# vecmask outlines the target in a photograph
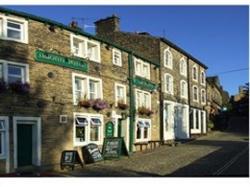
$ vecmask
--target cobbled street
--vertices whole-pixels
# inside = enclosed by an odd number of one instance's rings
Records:
[[[129,158],[125,157],[119,160],[110,160],[89,165],[84,166],[84,168],[77,168],[73,171],[68,170],[60,174],[67,176],[84,177],[151,177],[161,177],[165,176],[174,177],[203,176],[248,176],[249,170],[249,143],[248,135],[240,132],[214,132],[187,143],[181,144],[175,147],[171,147],[166,145],[160,147],[151,152],[137,153]]]

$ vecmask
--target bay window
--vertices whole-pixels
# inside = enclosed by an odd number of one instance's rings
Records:
[[[149,141],[151,137],[151,120],[149,119],[138,118],[136,122],[136,142],[145,141]]]
[[[83,58],[87,58],[92,61],[100,63],[100,43],[97,41],[93,41],[85,37],[81,36],[76,36],[72,34],[71,37],[71,53],[76,56]]]
[[[77,146],[82,146],[91,143],[101,144],[103,135],[103,129],[102,131],[103,125],[103,116],[100,114],[79,113],[75,113],[74,116],[75,121],[74,124],[74,145]]]
[[[73,101],[74,105],[76,105],[78,104],[80,100],[85,99],[98,99],[98,98],[102,99],[102,83],[101,79],[97,78],[95,78],[79,74],[77,74],[73,73]]]
[[[28,23],[26,20],[22,19],[12,18],[8,16],[0,15],[0,37],[1,39],[17,41],[17,42],[28,43]]]

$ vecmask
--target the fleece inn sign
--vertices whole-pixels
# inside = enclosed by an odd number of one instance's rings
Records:
[[[89,71],[88,70],[88,64],[82,60],[81,59],[77,59],[63,56],[58,54],[45,51],[40,50],[36,50],[35,53],[35,59],[37,62],[41,62],[51,64],[60,66],[73,69],[79,70],[85,72]]]

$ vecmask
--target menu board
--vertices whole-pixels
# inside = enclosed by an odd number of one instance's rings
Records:
[[[77,151],[73,150],[66,150],[62,152],[61,157],[60,166],[61,164],[61,169],[63,169],[67,166],[71,167],[73,171],[75,164],[80,164],[83,168],[83,164]]]
[[[100,161],[104,160],[103,159],[103,158],[99,149],[97,145],[93,143],[87,145],[82,148],[82,152],[84,161],[86,164],[93,163]]]
[[[118,158],[122,155],[129,155],[123,138],[114,137],[112,138],[105,138],[104,140],[102,152],[103,158],[106,159]]]

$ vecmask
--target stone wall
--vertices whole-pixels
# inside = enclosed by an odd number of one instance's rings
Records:
[[[101,63],[92,62],[84,59],[88,64],[89,68],[88,72],[84,73],[80,71],[49,64],[36,62],[34,58],[35,52],[38,49],[60,54],[69,57],[71,56],[70,43],[70,32],[56,27],[54,32],[49,29],[49,25],[29,19],[28,22],[28,30],[29,40],[28,44],[24,44],[12,41],[0,40],[0,59],[27,64],[29,65],[29,76],[31,89],[29,95],[18,95],[9,91],[1,94],[0,101],[0,116],[10,116],[10,149],[11,171],[15,171],[13,162],[14,158],[12,116],[41,117],[42,123],[42,156],[41,164],[46,167],[57,167],[60,161],[61,151],[69,149],[75,149],[80,151],[80,147],[73,147],[73,112],[92,113],[102,114],[104,118],[104,124],[111,120],[110,114],[114,111],[119,115],[122,111],[116,108],[114,103],[115,99],[115,82],[126,85],[127,104],[129,104],[128,69],[128,54],[122,51],[122,67],[115,66],[112,62],[112,46],[104,43],[100,43],[101,49]],[[102,79],[103,93],[103,99],[107,101],[111,107],[107,109],[97,112],[92,109],[88,109],[73,105],[72,73],[76,73],[90,76]],[[159,106],[157,102],[159,99],[158,91],[152,94],[152,109],[155,113],[151,116],[152,122],[152,139],[159,140]],[[159,76],[158,69],[151,65],[151,81],[156,84],[159,84]],[[59,124],[59,115],[68,115],[68,122],[65,124]],[[2,171],[2,165],[6,163],[1,159],[0,166]],[[54,76],[51,78],[47,75],[52,72]],[[105,132],[104,128],[103,124],[103,132]]]

